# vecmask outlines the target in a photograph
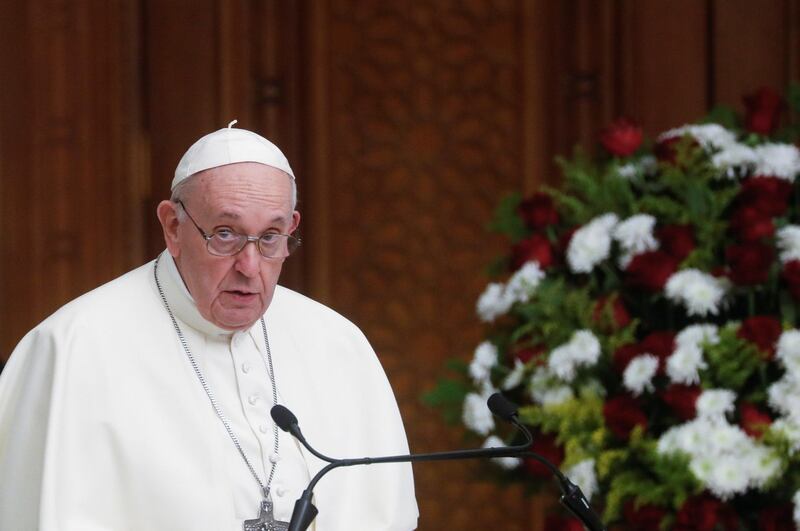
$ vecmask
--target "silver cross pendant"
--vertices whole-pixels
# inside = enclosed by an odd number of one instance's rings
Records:
[[[289,522],[276,521],[274,517],[273,506],[272,502],[268,499],[264,499],[261,503],[259,518],[244,521],[243,526],[243,531],[288,531]]]

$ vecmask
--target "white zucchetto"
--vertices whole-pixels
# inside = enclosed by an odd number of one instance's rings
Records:
[[[183,180],[201,171],[229,164],[244,162],[256,162],[276,168],[285,172],[294,180],[294,174],[286,158],[279,148],[265,138],[249,130],[234,128],[235,119],[229,126],[206,135],[195,142],[187,151],[179,161],[171,187],[173,190]]]

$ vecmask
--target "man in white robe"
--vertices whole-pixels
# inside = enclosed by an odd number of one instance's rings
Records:
[[[326,465],[274,425],[269,414],[274,398],[294,412],[308,441],[321,452],[334,457],[404,454],[409,448],[392,390],[366,338],[354,325],[330,309],[276,284],[299,221],[293,172],[277,147],[254,133],[229,127],[202,138],[184,154],[173,182],[173,198],[157,207],[168,248],[155,260],[63,306],[23,338],[0,376],[0,531],[118,531],[242,530],[245,520],[257,519],[267,501],[276,520],[289,522],[294,503],[315,473]],[[319,513],[311,528],[317,531],[407,531],[415,528],[418,516],[410,464],[393,464],[336,469],[320,481],[313,494]]]

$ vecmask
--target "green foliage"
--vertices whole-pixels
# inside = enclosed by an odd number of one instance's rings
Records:
[[[763,356],[753,344],[736,337],[737,326],[728,326],[719,331],[720,341],[714,345],[705,345],[704,352],[708,367],[702,374],[702,379],[705,385],[711,388],[720,388],[738,391],[743,390],[745,384],[756,372],[763,363]]]
[[[529,233],[523,221],[518,214],[517,210],[522,199],[521,195],[517,193],[513,193],[501,200],[488,227],[489,230],[495,232],[505,235],[513,242],[517,242],[523,239]]]

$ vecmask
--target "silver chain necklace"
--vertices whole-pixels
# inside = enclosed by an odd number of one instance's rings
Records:
[[[187,342],[170,308],[158,278],[157,269],[160,257],[154,261],[154,278],[158,292],[175,330],[186,355],[217,416],[225,428],[231,440],[260,488],[263,499],[260,505],[260,514],[258,518],[244,521],[243,526],[243,531],[284,531],[288,529],[288,523],[274,520],[273,505],[270,495],[270,488],[277,464],[277,459],[270,458],[271,468],[266,484],[262,482],[250,460],[245,453],[238,438],[232,429],[230,423],[219,406],[199,366],[190,350]],[[277,391],[270,346],[263,316],[260,320],[265,343],[266,351],[262,356],[271,384],[273,404],[277,404]],[[277,457],[279,449],[279,437],[277,425],[273,422],[273,432],[274,438],[273,455]]]

